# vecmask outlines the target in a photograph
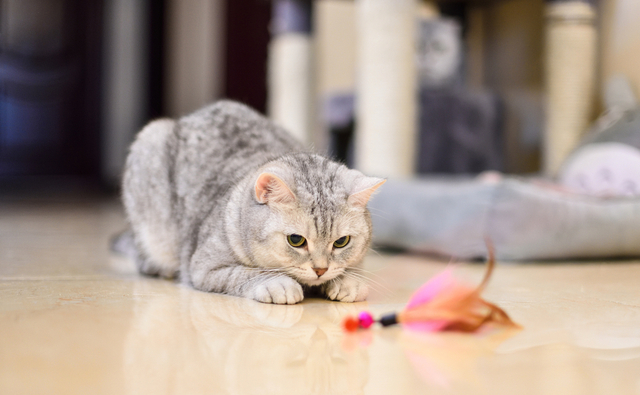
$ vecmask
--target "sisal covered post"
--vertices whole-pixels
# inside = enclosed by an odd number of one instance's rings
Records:
[[[355,157],[356,167],[365,173],[383,176],[408,176],[414,173],[416,150],[416,98],[415,33],[417,6],[416,0],[356,0],[357,16],[358,52],[356,98],[356,134]]]
[[[543,155],[544,170],[547,175],[555,176],[564,160],[575,147],[588,126],[590,119],[596,71],[596,45],[595,10],[589,1],[582,0],[562,1],[547,1],[546,11],[545,43],[546,47],[545,64],[545,80],[547,100]]]
[[[314,123],[313,100],[314,96],[313,53],[312,26],[312,0],[273,0],[272,37],[269,45],[268,72],[268,114],[270,118],[293,134],[297,139],[305,144],[311,143],[311,134]]]

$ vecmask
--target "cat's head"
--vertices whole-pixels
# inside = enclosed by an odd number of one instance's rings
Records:
[[[418,26],[419,35],[416,56],[417,66],[419,78],[421,85],[433,87],[445,85],[453,80],[459,71],[462,60],[462,49],[461,28],[458,22],[454,20],[445,18],[422,20]]]
[[[245,236],[249,236],[248,245],[253,262],[260,266],[283,272],[305,285],[319,285],[340,276],[346,269],[361,262],[370,245],[372,229],[370,215],[366,207],[369,197],[386,181],[380,178],[370,177],[320,156],[307,154],[294,154],[263,166],[254,178],[252,194],[253,207],[247,212],[253,222],[246,226]]]

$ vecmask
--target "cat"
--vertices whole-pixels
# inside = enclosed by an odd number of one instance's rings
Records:
[[[418,21],[418,35],[416,57],[418,80],[421,87],[432,88],[438,88],[451,87],[461,83],[461,67],[463,60],[463,48],[460,24],[453,19],[446,18],[424,19]]]
[[[294,304],[303,300],[305,291],[318,291],[331,300],[353,302],[365,300],[369,289],[357,270],[369,248],[372,228],[367,203],[371,196],[386,180],[365,175],[327,158],[307,151],[285,131],[249,107],[232,101],[219,101],[178,120],[162,119],[151,122],[139,132],[128,153],[122,184],[122,198],[130,227],[137,266],[141,273],[170,278],[175,277],[199,290],[251,298],[263,303]]]

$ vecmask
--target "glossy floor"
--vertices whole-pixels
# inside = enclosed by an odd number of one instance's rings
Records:
[[[456,334],[419,335],[396,328],[345,336],[338,325],[343,316],[367,309],[377,314],[400,309],[412,292],[425,280],[447,264],[422,257],[397,255],[370,255],[364,264],[375,284],[368,302],[347,305],[311,298],[296,306],[273,306],[233,297],[198,292],[170,282],[138,276],[127,261],[107,253],[107,238],[125,225],[121,210],[115,199],[47,202],[0,201],[0,393],[5,394],[395,394],[454,393],[487,394],[640,394],[640,263],[627,261],[554,264],[500,264],[484,296],[503,307],[524,329],[520,331],[490,331],[472,335]],[[457,273],[470,281],[479,281],[484,268],[481,264],[460,264]]]

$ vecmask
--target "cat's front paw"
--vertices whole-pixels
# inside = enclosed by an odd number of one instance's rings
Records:
[[[303,300],[304,296],[301,285],[290,277],[283,276],[264,281],[251,290],[248,296],[255,300],[265,303],[282,304],[295,304]]]
[[[348,277],[343,277],[329,282],[325,287],[324,292],[329,299],[344,302],[358,302],[366,300],[368,293],[368,286],[364,283]]]

